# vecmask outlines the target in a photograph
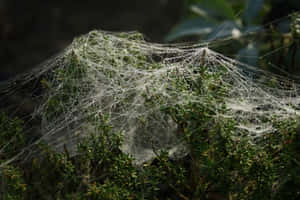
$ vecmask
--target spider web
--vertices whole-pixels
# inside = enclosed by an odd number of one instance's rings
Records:
[[[246,133],[251,138],[258,138],[270,133],[276,134],[276,128],[273,120],[285,120],[296,119],[299,114],[299,84],[295,81],[237,61],[212,50],[205,44],[158,44],[146,42],[141,34],[136,32],[116,33],[101,31],[92,31],[86,35],[76,38],[71,45],[59,54],[31,72],[20,76],[6,84],[0,92],[2,97],[0,101],[4,101],[19,91],[29,91],[27,95],[36,105],[34,112],[29,116],[25,117],[26,123],[39,122],[36,138],[25,148],[8,162],[20,158],[25,159],[36,153],[34,146],[42,141],[46,143],[56,150],[61,152],[66,146],[72,154],[76,155],[76,145],[89,134],[97,131],[95,123],[99,117],[107,116],[108,123],[112,125],[114,131],[122,132],[125,140],[120,150],[133,156],[137,165],[139,165],[154,158],[157,150],[168,150],[170,157],[176,158],[184,156],[188,151],[184,142],[178,133],[179,126],[164,109],[179,105],[183,106],[194,103],[207,107],[214,107],[215,118],[230,118],[236,122],[238,130]],[[200,79],[201,85],[197,86],[201,93],[195,91],[195,85]],[[223,92],[217,94],[212,88],[217,87]],[[218,111],[226,105],[226,113]]]

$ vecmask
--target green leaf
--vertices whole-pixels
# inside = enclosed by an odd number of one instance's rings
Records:
[[[231,6],[229,2],[224,0],[200,0],[200,1],[198,4],[192,5],[190,9],[195,13],[201,16],[206,17],[210,16],[209,17],[221,20],[224,20],[224,18],[231,19],[231,20],[235,19],[235,16],[234,11]]]
[[[247,3],[244,14],[244,22],[248,25],[252,23],[253,23],[253,21],[257,16],[263,6],[264,2],[264,0],[248,0]]]
[[[200,17],[202,17],[212,22],[217,23],[221,20],[227,17],[221,14],[224,14],[217,11],[214,9],[209,8],[199,5],[193,5],[189,7],[192,12]]]
[[[215,26],[216,25],[212,23],[205,20],[201,18],[197,18],[195,19],[187,20],[174,27],[172,31],[169,33],[165,39],[166,42],[174,41],[175,40],[186,36],[199,35],[207,34],[211,33],[211,32]]]

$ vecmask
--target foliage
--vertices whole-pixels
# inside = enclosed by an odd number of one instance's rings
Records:
[[[11,157],[13,155],[17,153],[21,148],[25,146],[26,142],[26,138],[24,134],[23,125],[24,122],[18,118],[11,119],[4,113],[0,113],[0,163]]]
[[[243,2],[239,3],[238,9],[243,8],[243,13],[236,15],[239,11],[234,9],[234,5],[231,1],[219,0],[217,1],[201,0],[191,2],[187,5],[190,11],[194,15],[190,15],[189,19],[184,20],[181,24],[177,25],[166,38],[167,41],[171,41],[185,36],[192,35],[205,35],[204,39],[209,40],[213,40],[230,36],[239,37],[243,33],[248,31],[254,28],[257,29],[253,25],[256,19],[263,8],[264,0],[249,0],[246,5],[242,5]],[[196,23],[198,22],[203,24],[202,26]],[[206,32],[202,30],[207,30]]]
[[[42,78],[41,83],[43,88],[47,89],[51,97],[49,99],[46,105],[46,114],[47,120],[52,120],[60,116],[64,111],[67,108],[71,109],[71,106],[78,104],[77,98],[79,93],[82,94],[87,92],[82,90],[81,86],[80,88],[79,79],[83,83],[88,84],[81,79],[86,75],[86,71],[82,64],[81,65],[73,50],[64,60],[65,67],[62,67],[55,69],[55,77],[48,78],[50,79]],[[59,88],[59,91],[53,91],[53,88]]]
[[[290,82],[278,76],[266,81],[262,80],[260,85],[254,85],[255,75],[261,73],[259,78],[268,78],[269,73],[257,70],[253,73],[233,65],[234,61],[208,49],[195,46],[176,48],[146,43],[140,34],[110,34],[94,31],[84,37],[78,38],[67,52],[56,61],[37,79],[47,91],[39,111],[42,129],[47,129],[42,137],[30,144],[30,152],[25,159],[17,159],[7,162],[10,158],[26,149],[26,145],[31,136],[18,118],[9,118],[3,113],[0,119],[0,153],[1,199],[7,200],[46,199],[102,199],[106,200],[141,199],[186,199],[219,199],[242,200],[267,199],[298,199],[300,190],[299,163],[299,121],[294,114],[284,112],[298,112],[295,104],[288,106],[286,101],[273,101],[278,92],[286,92],[283,100],[290,100]],[[155,156],[137,166],[134,157],[121,150],[124,140],[125,131],[139,134],[150,133],[159,142],[168,129],[187,147],[187,151],[179,158],[171,157],[169,148],[156,150],[152,141],[143,141]],[[237,113],[248,110],[229,108],[230,100],[237,101],[244,97],[243,92],[251,90],[265,90],[275,89],[275,92],[249,93],[256,95],[253,101],[261,100],[256,94],[271,94],[269,100],[280,105],[270,112],[264,107],[273,106],[264,99],[254,103],[254,109],[266,110],[263,116],[250,111],[250,116]],[[234,13],[225,1],[220,0],[213,2],[203,0],[201,6],[215,8],[210,10],[214,17],[209,19],[211,24],[226,17],[231,20],[235,19]],[[251,127],[242,128],[238,125],[252,123],[254,117],[261,117],[259,126],[266,121],[272,125],[257,137],[251,137]],[[298,14],[294,14],[291,30],[295,42],[299,42]],[[258,13],[248,13],[251,5],[245,10],[243,27],[249,26]],[[230,92],[248,86],[246,90]],[[133,128],[126,129],[130,124],[134,124]],[[250,73],[249,78],[241,73]],[[224,14],[217,10],[224,8]],[[146,140],[150,137],[143,137],[139,140]],[[137,132],[140,125],[143,129]],[[159,126],[164,128],[154,129]],[[72,148],[75,143],[77,148]]]
[[[116,133],[108,123],[108,116],[92,116],[95,128],[84,141],[79,144],[77,149],[79,153],[74,157],[70,156],[70,152],[65,146],[62,152],[53,151],[47,144],[39,144],[42,153],[24,163],[16,162],[1,169],[1,188],[4,188],[1,195],[4,200],[13,199],[17,200],[30,199],[102,199],[107,200],[140,199],[239,199],[297,199],[299,195],[300,174],[299,139],[298,122],[294,120],[278,121],[275,116],[273,122],[278,132],[271,133],[258,141],[251,140],[247,134],[236,128],[236,124],[231,118],[216,117],[216,113],[225,113],[227,110],[226,106],[218,107],[214,104],[209,104],[210,106],[192,102],[188,105],[162,108],[165,113],[169,114],[178,125],[178,134],[182,135],[188,144],[190,153],[184,158],[177,160],[170,160],[166,151],[157,152],[156,158],[140,166],[134,166],[134,158],[119,150],[122,143],[122,132]],[[15,125],[2,130],[1,136],[8,132],[12,135],[19,134],[19,129],[15,129]],[[194,84],[201,84],[199,80],[195,82],[190,82],[194,91],[200,94],[208,91],[200,90]],[[226,95],[222,87],[213,86],[208,89],[220,94]],[[203,80],[213,78],[218,80],[218,76],[213,77],[203,69]],[[15,119],[9,124],[19,124],[19,120]],[[214,97],[206,96],[208,102]]]
[[[123,139],[120,134],[111,132],[111,127],[105,123],[105,118],[100,118],[97,131],[97,137],[94,132],[83,142],[78,145],[79,156],[71,158],[67,149],[63,152],[59,153],[52,150],[46,145],[42,144],[39,146],[43,151],[42,156],[33,158],[29,163],[20,163],[16,164],[17,168],[10,166],[1,170],[3,177],[0,184],[5,186],[2,196],[5,200],[12,199],[75,199],[111,199],[116,200],[131,199],[150,199],[160,195],[164,195],[160,187],[165,184],[168,189],[169,184],[175,184],[171,187],[176,187],[182,183],[185,171],[180,167],[173,164],[168,160],[168,156],[163,152],[159,153],[155,163],[151,163],[145,164],[143,168],[136,167],[133,163],[133,158],[121,152],[119,148]]]
[[[240,61],[256,66],[260,65],[264,68],[273,69],[275,65],[280,68],[286,71],[291,72],[299,71],[296,67],[298,63],[296,57],[300,55],[298,50],[299,44],[296,32],[299,32],[299,15],[296,11],[300,9],[300,4],[292,1],[285,1],[279,0],[275,2],[266,0],[256,0],[238,1],[232,0],[228,1],[222,0],[215,1],[203,0],[191,0],[185,2],[186,11],[186,15],[183,20],[172,29],[165,39],[168,42],[191,37],[198,38],[207,43],[213,48],[219,50],[224,54],[234,55]],[[281,19],[271,18],[274,12],[284,3],[291,4],[292,10],[288,10],[291,14],[287,17]],[[223,45],[219,48],[215,43],[216,40],[223,40],[227,45]],[[228,39],[233,39],[233,43],[226,43]]]
[[[27,187],[23,177],[23,171],[19,169],[12,166],[7,166],[3,168],[2,168],[0,172],[0,187],[1,185],[0,196],[5,200],[21,200],[25,199],[24,194],[26,193]]]

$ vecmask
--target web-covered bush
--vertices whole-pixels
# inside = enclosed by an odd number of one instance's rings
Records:
[[[290,198],[297,197],[299,178],[294,163],[298,163],[300,159],[296,156],[298,141],[299,91],[297,82],[236,61],[201,45],[163,45],[146,42],[140,33],[111,33],[100,31],[93,31],[88,34],[77,38],[66,50],[37,69],[10,82],[2,92],[4,99],[25,88],[34,88],[27,97],[36,103],[36,108],[26,125],[38,126],[40,132],[19,146],[14,154],[8,154],[2,167],[17,163],[15,167],[23,169],[27,164],[31,170],[24,170],[24,179],[28,187],[25,198],[56,198],[125,199],[180,199],[204,198],[250,199],[279,198],[285,195]],[[27,126],[22,133],[26,139],[31,136]],[[16,135],[17,131],[12,131],[11,136]]]

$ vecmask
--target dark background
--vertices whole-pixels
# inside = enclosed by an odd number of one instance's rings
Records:
[[[74,37],[79,36],[95,29],[99,29],[113,31],[127,31],[136,30],[144,34],[147,40],[154,42],[164,42],[165,37],[175,25],[186,18],[186,5],[198,0],[90,0],[0,0],[0,82],[32,68],[59,52],[71,43]],[[271,9],[266,14],[263,19],[263,24],[286,16],[292,12],[300,10],[299,0],[265,0],[267,4],[271,5]],[[240,5],[244,5],[248,0],[231,0],[232,3],[236,2]]]
[[[88,32],[92,30],[97,29],[116,31],[123,31],[136,30],[142,32],[149,41],[158,42],[162,42],[164,37],[183,15],[184,0],[98,0],[22,0],[0,0],[0,57],[1,61],[0,68],[0,81],[5,80],[19,73],[29,70],[51,56],[57,53],[71,43],[74,37]]]

